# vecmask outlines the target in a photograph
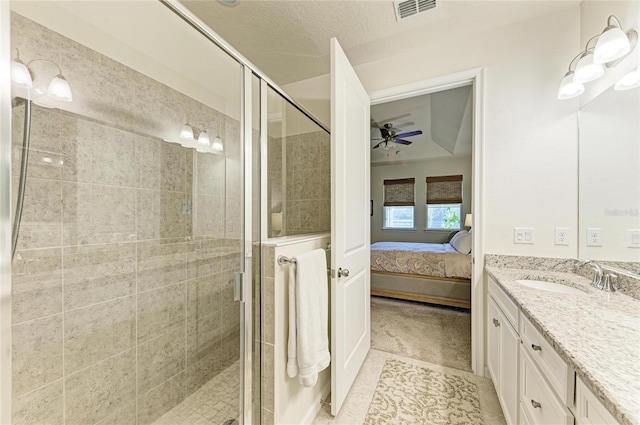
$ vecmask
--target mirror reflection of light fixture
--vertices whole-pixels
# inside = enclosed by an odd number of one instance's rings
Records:
[[[182,139],[191,140],[195,140],[194,135],[193,129],[187,119],[187,121],[180,131],[180,136]]]
[[[220,152],[224,150],[224,147],[221,138],[218,136],[217,136],[212,143],[212,148],[215,152],[216,151]]]
[[[607,26],[599,36],[594,51],[594,63],[606,64],[622,58],[631,52],[637,41],[637,31],[631,30],[625,33],[619,21],[614,15],[608,17]]]
[[[587,42],[584,50],[574,57],[569,64],[569,70],[562,79],[558,93],[558,99],[569,99],[581,95],[585,90],[584,83],[596,80],[604,75],[604,66],[610,68],[615,66],[635,48],[638,39],[637,32],[632,29],[625,33],[619,21],[615,16],[611,15],[607,21],[607,26],[601,33],[590,38]],[[592,40],[597,40],[595,47],[589,47]]]
[[[614,86],[614,89],[618,91],[626,90],[638,87],[640,87],[640,66],[635,69],[631,71],[617,81]]]
[[[47,89],[41,88],[36,88],[35,91],[40,95],[47,94],[50,98],[61,101],[71,102],[73,98],[70,86],[62,74],[61,67],[55,62],[45,59],[36,58],[30,61],[25,65],[19,57],[19,50],[16,48],[16,58],[11,61],[11,78],[13,83],[18,87],[30,90],[34,88],[34,81],[30,70],[29,65],[36,62],[42,62],[52,64],[58,69],[58,73],[54,77],[49,83]]]
[[[202,133],[201,131],[198,137],[197,142],[199,146],[206,147],[210,146],[211,143],[208,135],[206,131],[206,129],[203,129]]]

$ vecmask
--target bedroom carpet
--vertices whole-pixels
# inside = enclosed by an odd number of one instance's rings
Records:
[[[471,371],[471,316],[469,310],[435,306],[423,303],[391,299],[373,296],[371,300],[371,346],[375,349],[419,360],[465,371]]]

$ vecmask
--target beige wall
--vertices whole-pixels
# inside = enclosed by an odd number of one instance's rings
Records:
[[[403,164],[383,165],[371,165],[371,195],[374,205],[374,214],[371,220],[371,242],[386,241],[393,241],[439,243],[446,242],[450,231],[425,231],[426,223],[426,176],[454,175],[463,174],[463,200],[462,215],[463,225],[465,214],[471,213],[471,189],[472,185],[471,158],[442,158],[418,162],[408,162]],[[416,206],[414,212],[414,219],[416,230],[410,231],[383,230],[383,180],[388,179],[411,178],[416,178]]]
[[[13,424],[54,423],[58,424],[129,423],[148,424],[239,359],[239,303],[233,301],[233,278],[240,265],[240,153],[239,122],[17,14],[12,15],[12,42],[25,61],[38,57],[62,61],[75,101],[66,105],[72,112],[34,107],[31,131],[31,147],[23,218],[17,253],[12,264]],[[199,121],[220,129],[225,146],[225,155],[202,154],[162,140],[167,132],[181,128],[187,109]],[[13,182],[16,189],[22,138],[23,106],[13,110]],[[238,415],[238,396],[232,395],[226,413],[229,419]]]
[[[574,7],[562,11],[500,28],[492,29],[469,35],[448,34],[432,42],[426,41],[422,49],[357,66],[356,71],[366,88],[370,92],[437,77],[477,67],[485,68],[483,132],[483,235],[486,253],[573,257],[578,254],[575,237],[569,246],[554,246],[554,227],[569,227],[574,235],[577,228],[577,118],[578,100],[558,101],[556,96],[559,84],[570,59],[580,50],[580,8]],[[325,123],[329,122],[328,90],[329,80],[327,75],[283,87]],[[517,227],[535,227],[536,241],[535,245],[517,245],[513,243],[513,229]],[[399,68],[398,63],[409,64]]]

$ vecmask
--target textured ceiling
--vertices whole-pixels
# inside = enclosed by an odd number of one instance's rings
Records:
[[[373,61],[421,47],[426,44],[437,43],[449,34],[470,34],[490,28],[507,25],[573,6],[579,1],[528,1],[524,0],[496,1],[477,0],[473,1],[440,0],[436,8],[397,22],[392,1],[364,0],[294,0],[239,0],[236,6],[228,7],[215,0],[186,0],[182,2],[226,40],[278,84],[282,85],[324,74],[329,73],[329,39],[336,36],[354,65]],[[409,62],[396,66],[412,66]]]

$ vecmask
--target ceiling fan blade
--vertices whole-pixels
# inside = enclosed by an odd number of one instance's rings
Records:
[[[380,141],[385,139],[379,138],[373,138],[369,140],[374,141]]]
[[[396,137],[402,138],[403,137],[409,137],[422,134],[424,133],[420,130],[416,130],[418,131],[413,131],[396,135]]]
[[[395,139],[394,142],[398,144],[407,145],[408,145],[412,144],[412,142],[407,140],[401,139]]]
[[[376,149],[380,147],[381,147],[381,145],[385,142],[381,142],[377,144],[371,149]]]

